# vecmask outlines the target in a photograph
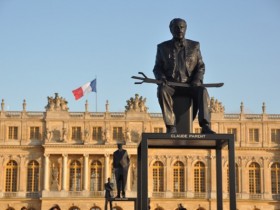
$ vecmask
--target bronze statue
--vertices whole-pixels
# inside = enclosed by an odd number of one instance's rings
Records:
[[[175,121],[176,123],[175,115],[173,109],[173,97],[178,96],[183,96],[190,97],[193,102],[193,119],[195,119],[198,111],[198,120],[202,130],[201,132],[205,134],[211,134],[216,133],[210,129],[210,119],[208,107],[209,96],[207,90],[203,85],[203,78],[205,71],[205,66],[201,55],[199,42],[193,41],[185,38],[186,28],[187,30],[187,24],[185,20],[179,18],[175,18],[170,23],[169,27],[173,37],[173,39],[164,42],[158,45],[155,64],[153,71],[156,79],[164,82],[158,85],[158,91],[157,93],[160,106],[163,114],[163,118],[167,129],[167,133],[177,133]],[[169,85],[170,82],[181,83],[190,85],[189,88]]]
[[[113,164],[116,182],[117,184],[117,194],[116,198],[120,198],[121,193],[122,195],[122,197],[125,198],[125,189],[127,180],[127,176],[130,163],[130,158],[129,160],[128,154],[126,150],[121,147],[124,146],[120,143],[118,143],[118,150],[116,150],[113,154]]]
[[[108,203],[109,201],[110,209],[111,210],[112,210],[112,200],[109,200],[109,198],[112,198],[112,193],[111,193],[113,190],[113,186],[111,185],[114,185],[110,182],[110,178],[108,178],[107,181],[108,182],[104,184],[105,190],[105,210],[107,210]]]

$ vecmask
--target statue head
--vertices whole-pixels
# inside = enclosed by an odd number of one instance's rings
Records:
[[[117,143],[117,146],[119,150],[122,150],[123,144],[121,143]]]
[[[184,39],[185,37],[186,30],[187,28],[187,24],[185,20],[178,18],[176,18],[172,20],[171,21],[169,25],[170,31],[172,34],[174,39],[179,40]]]

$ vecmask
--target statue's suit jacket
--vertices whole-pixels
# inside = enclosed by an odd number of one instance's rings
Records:
[[[175,81],[176,61],[176,56],[175,56],[177,48],[176,47],[176,43],[172,40],[168,40],[158,45],[157,48],[156,60],[155,65],[153,71],[156,79],[161,80],[163,75],[165,76],[168,81]],[[199,42],[194,41],[186,39],[182,42],[185,47],[185,69],[180,69],[180,71],[184,71],[186,76],[180,81],[176,81],[179,82],[190,83],[194,80],[199,80],[202,84],[205,70],[205,66],[201,55]]]
[[[116,150],[113,154],[113,168],[119,168],[128,169],[129,165],[130,165],[130,161],[127,151],[123,149],[122,151]]]

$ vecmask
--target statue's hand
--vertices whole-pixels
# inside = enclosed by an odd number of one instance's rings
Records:
[[[161,81],[162,81],[162,85],[165,86],[167,85],[167,80],[165,76],[162,76]]]
[[[191,86],[195,86],[193,87],[200,86],[201,85],[201,81],[199,80],[194,80],[191,82]]]

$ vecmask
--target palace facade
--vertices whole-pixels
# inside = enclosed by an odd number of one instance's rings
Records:
[[[89,112],[87,101],[83,112],[70,112],[65,99],[57,94],[53,97],[49,97],[44,112],[34,112],[26,110],[27,104],[23,102],[22,111],[5,111],[5,100],[2,100],[0,115],[0,210],[18,210],[25,205],[30,210],[47,210],[54,204],[59,204],[62,210],[104,210],[104,184],[109,176],[116,187],[112,165],[112,154],[117,148],[116,143],[125,142],[125,148],[130,156],[131,162],[127,184],[127,197],[136,197],[137,183],[137,143],[141,140],[141,132],[165,132],[165,128],[161,113],[148,113],[145,103],[146,99],[137,95],[129,99],[123,112],[110,112],[108,101],[105,106],[106,112]],[[264,103],[262,107],[262,114],[246,114],[242,103],[240,107],[240,113],[234,114],[226,113],[221,103],[212,98],[209,108],[211,113],[211,128],[218,133],[230,133],[235,135],[236,188],[237,208],[241,210],[280,210],[280,114],[267,114]],[[151,210],[177,210],[179,202],[189,210],[216,210],[216,169],[215,151],[209,150],[194,150],[150,149],[148,156],[148,184]],[[229,210],[228,160],[227,149],[223,149],[223,187],[224,209]],[[126,202],[113,202],[113,210],[133,210],[133,203]],[[194,120],[193,133],[200,133],[198,122]]]

